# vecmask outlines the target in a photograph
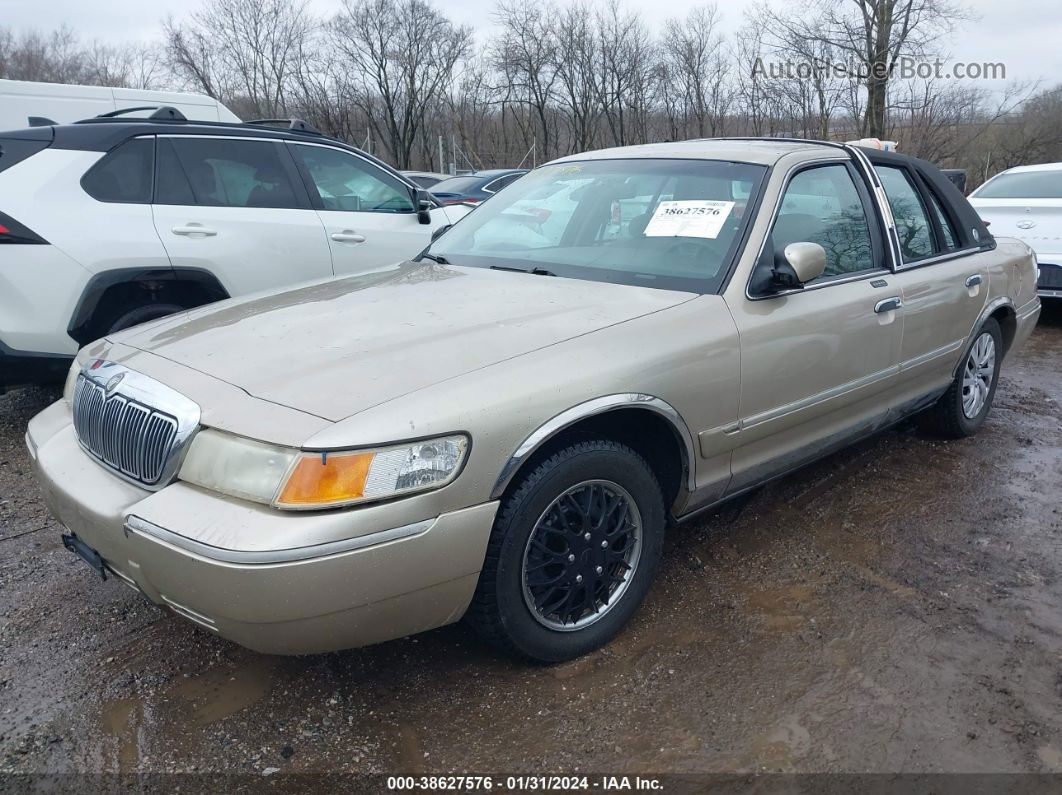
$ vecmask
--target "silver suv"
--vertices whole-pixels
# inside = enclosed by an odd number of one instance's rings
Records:
[[[467,618],[487,639],[517,655],[547,661],[568,659],[606,643],[632,615],[651,585],[666,528],[919,411],[934,431],[953,438],[977,432],[991,407],[1001,360],[1028,337],[1039,313],[1034,259],[1026,244],[992,236],[957,189],[928,162],[815,141],[709,140],[615,149],[569,157],[534,170],[439,237],[419,259],[394,268],[210,306],[110,336],[80,351],[62,399],[32,420],[27,437],[47,503],[70,532],[63,541],[104,577],[112,573],[160,604],[221,635],[263,652],[304,653],[375,643]]]

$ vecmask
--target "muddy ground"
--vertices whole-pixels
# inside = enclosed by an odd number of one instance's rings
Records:
[[[633,624],[607,648],[578,661],[553,667],[527,667],[483,647],[460,625],[372,648],[305,658],[267,657],[243,650],[151,605],[115,579],[104,583],[59,543],[59,528],[39,502],[22,441],[26,420],[56,397],[55,391],[25,388],[0,397],[0,771],[404,772],[927,771],[1062,771],[1062,306],[1050,307],[1023,353],[1006,367],[990,420],[977,438],[956,442],[930,440],[909,423],[822,462],[670,535],[659,579]]]

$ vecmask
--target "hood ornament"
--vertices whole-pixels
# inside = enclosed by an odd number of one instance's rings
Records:
[[[112,395],[124,378],[125,373],[119,373],[108,380],[105,386],[105,392],[107,396]]]
[[[1017,222],[1016,225],[1018,228],[1026,230],[1032,228],[1036,226],[1036,221],[1029,219],[1024,219]]]

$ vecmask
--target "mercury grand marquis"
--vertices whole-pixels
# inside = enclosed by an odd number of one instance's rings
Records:
[[[637,610],[652,582],[666,529],[915,413],[928,431],[950,438],[974,435],[991,409],[1001,362],[1027,338],[1039,315],[1035,258],[1024,242],[993,237],[963,196],[934,166],[913,158],[845,145],[793,140],[717,139],[611,149],[562,158],[530,173],[436,238],[417,259],[364,274],[226,301],[110,335],[80,350],[61,399],[32,420],[26,436],[47,505],[66,529],[64,544],[95,568],[214,633],[266,653],[311,653],[376,643],[465,619],[489,641],[520,657],[542,661],[568,660],[605,644]]]

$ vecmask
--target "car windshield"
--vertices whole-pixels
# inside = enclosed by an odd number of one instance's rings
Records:
[[[717,291],[735,254],[742,231],[766,170],[765,166],[709,160],[644,159],[614,159],[551,164],[532,171],[474,211],[432,245],[428,253],[457,265],[538,271],[564,277],[705,293]]]
[[[436,184],[432,189],[434,191],[459,193],[475,189],[483,182],[483,177],[475,176],[465,176],[463,177],[455,177],[443,180]]]
[[[1003,174],[988,182],[974,194],[974,198],[1029,199],[1062,199],[1062,170],[1055,171],[1034,171]]]

